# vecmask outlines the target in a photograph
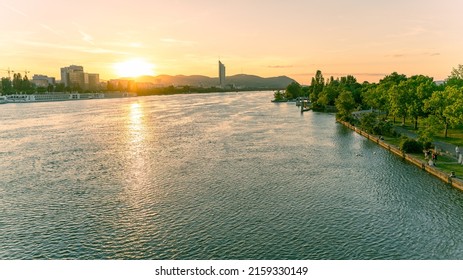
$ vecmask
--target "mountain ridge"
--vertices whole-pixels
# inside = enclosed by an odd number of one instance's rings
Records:
[[[157,86],[185,86],[208,87],[217,87],[219,84],[219,77],[210,77],[202,75],[158,75],[156,76],[143,76],[133,79],[137,82],[151,83]],[[238,75],[226,76],[226,85],[231,87],[244,88],[286,88],[290,83],[295,82],[295,80],[286,76],[270,77],[266,78],[254,75],[242,74],[236,74]]]

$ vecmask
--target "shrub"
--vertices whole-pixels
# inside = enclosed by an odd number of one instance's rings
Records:
[[[423,150],[423,144],[413,139],[408,138],[406,139],[405,139],[401,142],[400,147],[401,150],[407,153],[421,153]]]
[[[395,136],[394,133],[394,128],[392,125],[392,123],[385,121],[379,121],[373,129],[373,133],[375,134],[389,136]]]
[[[376,115],[373,113],[367,113],[362,116],[360,120],[360,127],[364,130],[369,133],[378,134],[376,130],[374,129],[378,122],[377,119]]]
[[[373,134],[378,135],[391,136],[395,137],[395,131],[393,128],[393,124],[387,121],[378,118],[377,114],[375,113],[368,113],[364,115],[363,115],[361,119],[360,120],[360,127],[367,132]]]
[[[312,110],[315,111],[323,111],[325,110],[325,106],[321,104],[318,102],[313,102],[312,105]]]
[[[428,150],[433,148],[434,147],[432,143],[430,142],[425,142],[423,145],[424,150]]]

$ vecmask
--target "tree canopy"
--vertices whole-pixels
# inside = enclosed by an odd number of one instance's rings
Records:
[[[377,112],[381,112],[382,118],[393,117],[394,123],[396,118],[400,118],[403,125],[408,118],[413,122],[414,126],[425,138],[439,130],[443,130],[443,136],[448,137],[448,128],[463,125],[463,65],[458,65],[451,73],[443,85],[436,84],[432,78],[422,75],[408,76],[394,72],[386,76],[377,83],[367,83],[359,84],[353,76],[349,75],[338,78],[330,77],[326,82],[320,70],[317,71],[308,90],[311,100],[314,104],[314,108],[323,110],[327,106],[336,106],[338,113],[338,118],[349,119],[353,111],[357,109],[372,109]]]

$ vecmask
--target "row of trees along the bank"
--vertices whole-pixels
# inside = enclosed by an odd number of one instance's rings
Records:
[[[83,92],[78,85],[70,86],[66,86],[62,83],[58,83],[54,85],[50,84],[46,87],[37,86],[28,79],[27,74],[23,77],[20,73],[16,73],[13,75],[13,79],[6,77],[1,78],[1,82],[0,93],[4,95],[15,94],[27,94],[59,92]]]
[[[418,132],[423,143],[431,141],[433,137],[442,131],[445,138],[447,136],[449,127],[455,127],[463,124],[463,64],[458,67],[454,68],[447,80],[439,85],[434,82],[433,78],[422,75],[417,75],[409,77],[395,72],[386,76],[377,83],[358,83],[355,77],[350,75],[338,78],[331,77],[325,80],[321,71],[317,71],[311,82],[310,86],[302,86],[295,82],[289,85],[284,93],[278,93],[281,98],[292,99],[299,97],[308,97],[312,103],[312,109],[321,111],[336,109],[338,119],[362,124],[360,120],[355,119],[352,114],[355,111],[372,109],[372,116],[363,115],[363,124],[368,131],[386,135],[391,132],[392,125],[387,123],[390,117],[394,123],[399,120],[404,124],[407,119],[412,120],[414,127]]]
[[[9,94],[24,93],[28,94],[35,93],[36,89],[34,84],[30,82],[26,74],[23,78],[20,73],[15,73],[13,76],[13,81],[9,78],[2,78],[1,81],[1,92],[4,94]]]

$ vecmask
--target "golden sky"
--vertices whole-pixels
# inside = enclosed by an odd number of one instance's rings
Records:
[[[458,64],[463,64],[463,0],[386,0],[382,1],[364,0],[337,1],[333,0],[290,0],[284,1],[262,0],[242,0],[228,1],[206,0],[133,0],[129,1],[83,0],[78,1],[28,0],[1,0],[0,5],[0,17],[2,24],[0,35],[0,70],[11,68],[17,72],[28,70],[32,74],[45,74],[60,79],[59,68],[73,64],[84,66],[85,72],[99,73],[101,79],[117,78],[121,67],[139,67],[138,73],[200,75],[218,77],[218,58],[226,65],[227,75],[242,74],[252,74],[265,77],[286,75],[308,85],[317,68],[321,70],[325,77],[352,74],[360,81],[376,81],[395,71],[408,75],[421,74],[432,76],[437,80],[445,79]],[[4,70],[0,76],[9,75]]]

